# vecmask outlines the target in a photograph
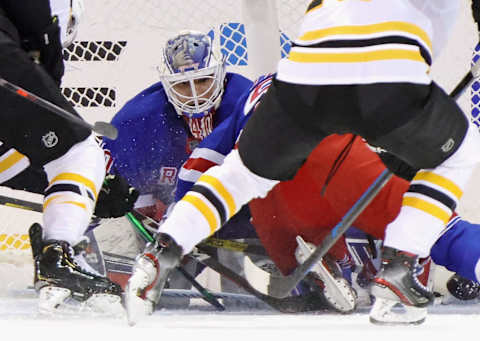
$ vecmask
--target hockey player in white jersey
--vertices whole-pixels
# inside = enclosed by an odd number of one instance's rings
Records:
[[[291,180],[316,145],[328,134],[349,132],[362,136],[370,144],[387,150],[419,171],[404,196],[400,215],[387,227],[384,245],[384,261],[372,290],[377,302],[391,306],[398,303],[421,308],[432,302],[433,292],[420,284],[417,277],[421,270],[419,258],[428,256],[431,247],[450,218],[461,197],[467,181],[480,160],[477,150],[480,143],[480,135],[457,105],[429,76],[430,66],[443,47],[462,2],[458,0],[410,1],[314,0],[309,6],[288,58],[279,61],[275,82],[246,125],[238,143],[238,148],[228,155],[222,166],[209,169],[175,207],[163,225],[157,243],[152,246],[151,259],[143,258],[144,268],[153,269],[158,281],[162,281],[169,268],[178,264],[180,255],[190,252],[197,243],[218,229],[246,203],[256,197],[262,197],[281,180]]]
[[[35,222],[30,229],[35,270],[34,286],[39,293],[39,311],[54,312],[80,308],[85,311],[116,313],[122,312],[120,302],[121,288],[106,278],[90,272],[77,262],[72,246],[81,239],[90,221],[105,175],[105,162],[103,150],[99,146],[90,130],[59,117],[37,105],[11,93],[4,89],[0,89],[0,99],[2,103],[0,135],[2,153],[0,171],[0,183],[14,183],[20,187],[23,170],[36,170],[38,174],[46,174],[47,182],[44,193],[43,212],[43,227]],[[3,78],[76,115],[75,111],[62,95],[59,87],[64,71],[61,34],[66,39],[74,34],[78,21],[72,22],[74,15],[71,6],[78,1],[60,0],[32,0],[25,1],[5,0],[0,4],[0,74]],[[36,191],[44,185],[45,178],[37,177],[38,183],[25,183],[23,189]],[[64,16],[54,16],[51,7],[58,13],[69,14]]]

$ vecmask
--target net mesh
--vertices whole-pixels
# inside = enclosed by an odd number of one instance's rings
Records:
[[[241,73],[252,78],[250,70],[248,41],[239,0],[180,0],[173,2],[169,0],[85,0],[86,11],[77,39],[64,53],[66,64],[66,72],[62,85],[63,93],[86,119],[92,122],[100,120],[109,121],[125,102],[142,90],[158,80],[156,68],[161,64],[161,49],[167,39],[183,29],[193,29],[213,34],[221,52],[227,56],[228,70]],[[291,39],[295,37],[298,26],[309,0],[275,0],[278,23],[278,37],[280,45],[281,57],[285,57],[290,49]],[[4,222],[4,226],[13,226],[0,235],[0,254],[29,250],[29,244],[26,232],[29,222],[24,222],[30,218],[12,222]],[[463,108],[471,113],[471,120],[480,127],[480,82],[476,81],[471,87],[469,104],[471,108]],[[480,58],[480,50],[477,45],[474,60]],[[34,221],[41,221],[41,216],[37,215]],[[9,210],[6,215],[14,215]]]
[[[218,48],[226,57],[228,70],[251,76],[252,66],[248,59],[249,51],[245,25],[242,18],[241,0],[180,0],[173,2],[169,0],[84,0],[86,11],[80,27],[77,39],[70,47],[64,50],[66,72],[62,82],[62,93],[88,121],[109,121],[125,102],[142,90],[158,80],[157,67],[162,63],[161,50],[167,39],[185,29],[198,30],[212,35]],[[3,208],[1,210],[7,210],[2,215],[12,217],[11,221],[4,221],[0,236],[0,256],[3,261],[8,258],[24,262],[25,258],[18,258],[19,253],[31,260],[30,245],[27,230],[32,222],[41,222],[41,214]],[[278,40],[281,47],[281,55],[286,56],[290,48],[290,41],[295,34],[296,28],[308,4],[309,0],[275,0],[278,22]],[[117,220],[108,222],[98,229],[99,241],[103,249],[109,250],[110,244],[118,246],[118,240],[107,241],[111,229],[105,227],[114,224],[124,226],[125,222]],[[15,192],[7,192],[6,195],[23,196]],[[38,202],[40,198],[36,197],[32,199]],[[20,214],[23,219],[16,219]]]
[[[170,0],[107,0],[101,1],[85,0],[86,12],[76,42],[63,52],[68,69],[63,81],[63,93],[86,119],[91,121],[110,119],[117,110],[130,98],[140,91],[158,80],[156,68],[161,64],[161,49],[168,38],[185,29],[192,29],[208,33],[214,37],[214,42],[226,57],[228,69],[248,76],[252,75],[252,67],[248,59],[249,52],[245,26],[242,20],[242,10],[241,1],[231,0],[218,1],[214,0],[185,0],[177,1],[174,6]],[[303,0],[276,0],[275,4],[277,12],[279,30],[278,37],[281,48],[281,56],[286,56],[290,48],[290,42],[295,33],[297,24],[300,20],[309,1]]]
[[[471,93],[470,91],[471,99],[471,113],[470,111],[472,121],[479,127],[480,127],[480,83],[478,80],[474,81],[471,87]],[[480,45],[477,45],[475,49],[474,56],[472,60],[472,64],[476,62],[480,59]]]

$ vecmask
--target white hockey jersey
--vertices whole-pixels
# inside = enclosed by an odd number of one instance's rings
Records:
[[[385,82],[409,82],[421,84],[431,83],[428,72],[434,56],[438,55],[445,43],[447,34],[459,11],[460,0],[325,0],[312,3],[306,13],[300,28],[299,36],[294,42],[288,58],[279,62],[277,78],[282,81],[301,84],[361,84]]]

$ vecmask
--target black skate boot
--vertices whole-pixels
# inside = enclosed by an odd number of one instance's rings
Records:
[[[52,240],[41,240],[41,225],[33,224],[29,230],[34,258],[34,286],[40,297],[39,310],[44,313],[87,313],[107,315],[117,315],[122,314],[123,310],[121,306],[121,290],[120,286],[106,278],[90,272],[81,267],[75,259],[73,249],[66,241]]]
[[[155,242],[147,244],[143,253],[137,256],[133,269],[132,275],[129,280],[125,291],[126,293],[125,301],[127,312],[128,321],[130,325],[134,325],[140,318],[153,312],[159,300],[165,284],[172,269],[179,265],[182,255],[183,249],[167,234],[159,233],[156,238]]]
[[[421,276],[428,278],[428,274],[424,276],[424,265],[419,263],[419,257],[413,254],[388,247],[383,247],[382,266],[379,272],[372,282],[371,293],[375,298],[375,302],[370,314],[370,321],[373,323],[390,324],[420,324],[426,319],[426,307],[433,302],[434,298],[433,292],[427,286],[426,279],[423,284],[419,277]],[[393,308],[399,305],[404,307],[403,311],[397,312]]]

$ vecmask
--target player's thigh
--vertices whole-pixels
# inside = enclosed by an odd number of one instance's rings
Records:
[[[314,148],[326,136],[321,130],[307,129],[303,123],[306,119],[302,116],[312,115],[312,112],[304,112],[300,107],[302,102],[298,101],[298,111],[293,113],[284,105],[285,99],[280,96],[290,96],[292,102],[297,100],[293,93],[289,93],[284,82],[280,92],[278,87],[278,83],[274,82],[248,121],[239,139],[239,153],[243,162],[252,172],[263,177],[276,180],[288,180],[292,178]]]

